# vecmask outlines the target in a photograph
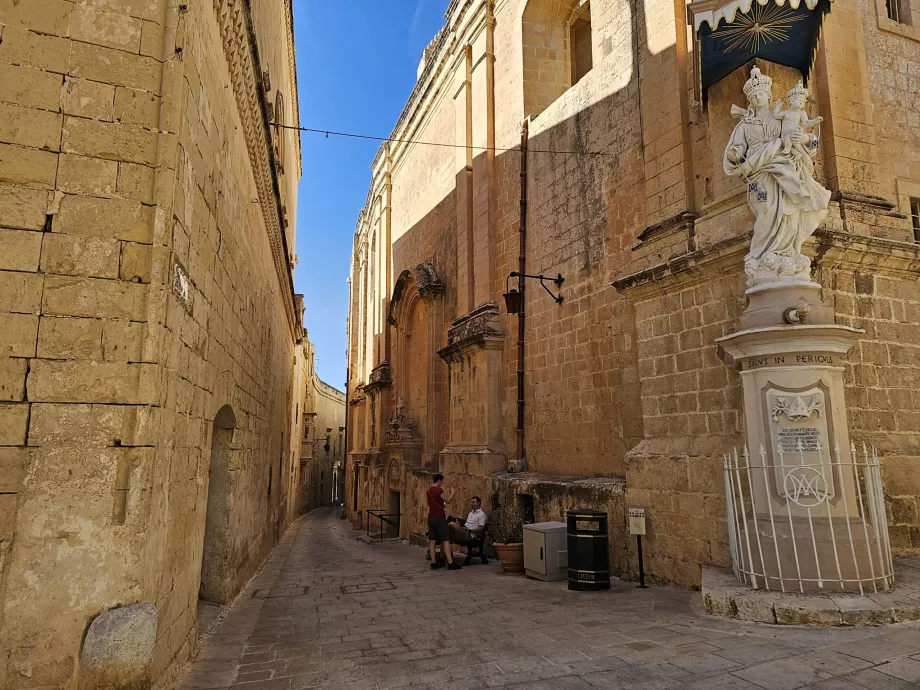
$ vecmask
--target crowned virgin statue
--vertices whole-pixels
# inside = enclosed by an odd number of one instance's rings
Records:
[[[748,205],[756,216],[750,250],[745,259],[745,271],[749,287],[770,283],[810,281],[810,260],[802,254],[802,247],[806,239],[812,235],[827,214],[830,192],[814,179],[814,157],[817,152],[818,138],[801,126],[791,128],[787,125],[794,121],[810,125],[814,122],[791,111],[771,111],[772,80],[755,66],[743,89],[749,105],[747,109],[732,106],[732,115],[740,119],[724,152],[723,163],[726,175],[743,177],[747,184]],[[807,92],[800,84],[788,94],[790,103],[803,103]],[[783,121],[789,120],[784,132]]]

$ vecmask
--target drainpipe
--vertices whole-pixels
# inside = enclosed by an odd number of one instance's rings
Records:
[[[517,433],[516,456],[524,469],[525,467],[524,400],[525,312],[525,302],[524,297],[526,266],[526,222],[527,200],[527,159],[528,129],[529,119],[525,119],[522,126],[521,137],[520,208],[519,241],[518,290],[521,295],[521,308],[518,315],[518,338],[517,345],[518,352],[517,375]]]
[[[349,448],[348,424],[349,416],[349,407],[350,367],[346,367],[345,403],[344,424],[343,455],[342,471],[343,473],[343,489],[347,481],[348,460],[350,455]],[[346,519],[347,497],[347,491],[343,490],[340,518]]]

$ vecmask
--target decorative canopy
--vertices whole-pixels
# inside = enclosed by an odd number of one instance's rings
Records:
[[[800,70],[806,82],[812,68],[824,15],[830,11],[832,0],[698,0],[688,6],[697,41],[698,68],[702,93],[715,83],[754,58],[760,58]]]

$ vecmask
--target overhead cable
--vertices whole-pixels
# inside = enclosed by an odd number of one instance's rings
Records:
[[[476,146],[452,143],[445,143],[387,137],[382,137],[353,133],[342,132],[286,125],[278,123],[270,123],[271,126],[317,134],[324,134],[326,138],[332,136],[386,142],[467,149],[504,152],[515,151],[520,151],[520,148],[511,148]],[[614,156],[617,154],[606,152],[564,151],[544,150],[528,148],[528,153],[539,153],[586,156]]]

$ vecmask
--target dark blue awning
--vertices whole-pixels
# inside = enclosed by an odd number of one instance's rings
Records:
[[[696,35],[699,77],[702,94],[711,86],[756,57],[800,70],[807,83],[814,61],[824,15],[830,11],[830,0],[732,0],[721,3],[708,0],[692,3],[689,7]]]

